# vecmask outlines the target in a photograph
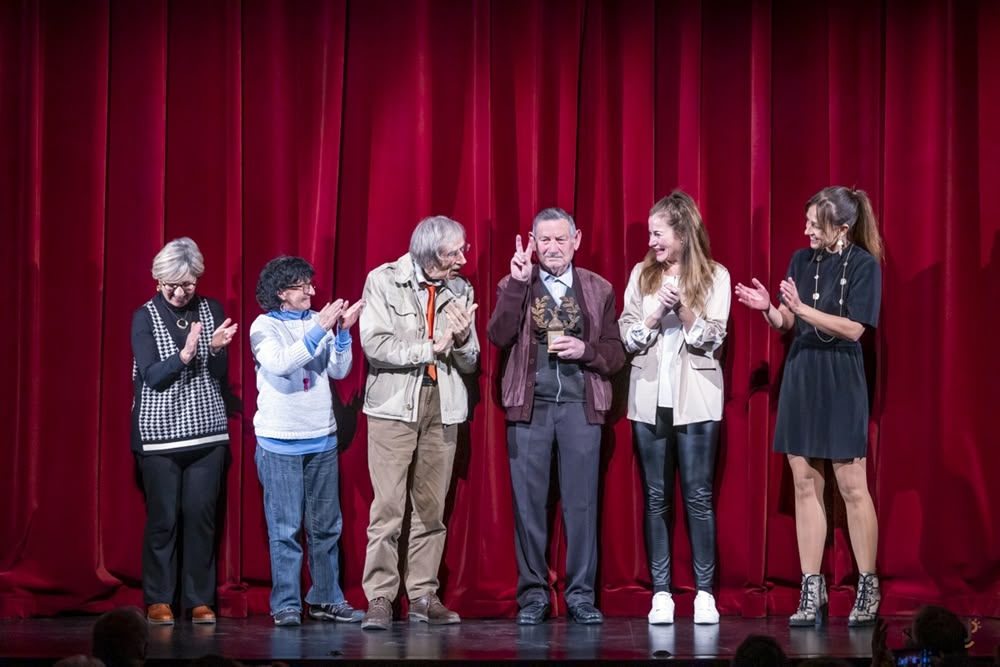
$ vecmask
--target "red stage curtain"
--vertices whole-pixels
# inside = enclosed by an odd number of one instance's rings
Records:
[[[368,270],[405,252],[410,232],[422,216],[442,212],[464,222],[473,246],[467,272],[477,289],[484,351],[475,410],[460,445],[442,571],[444,601],[466,616],[504,616],[516,612],[512,512],[502,412],[497,406],[498,356],[482,333],[518,233],[527,233],[533,213],[557,204],[574,213],[584,236],[577,262],[606,276],[619,289],[645,250],[648,207],[678,185],[699,200],[717,259],[745,283],[752,275],[774,288],[803,239],[803,202],[827,183],[861,187],[873,197],[887,246],[879,330],[867,340],[873,402],[869,472],[880,520],[884,612],[906,612],[926,601],[940,601],[961,613],[1000,615],[1000,488],[989,479],[1000,467],[991,409],[999,374],[1000,217],[988,198],[1000,188],[1000,6],[988,0],[14,0],[0,4],[0,262],[6,268],[7,320],[0,331],[11,378],[0,388],[0,421],[8,427],[0,448],[0,617],[102,610],[120,603],[140,604],[142,501],[129,448],[131,312],[152,295],[151,259],[164,241],[189,234],[202,246],[208,268],[198,290],[219,300],[241,326],[241,343],[231,350],[231,381],[246,411],[234,420],[224,522],[220,530],[220,611],[226,615],[266,613],[270,572],[259,484],[253,462],[254,373],[245,334],[259,311],[253,293],[262,264],[277,254],[300,254],[317,266],[318,299],[358,298]],[[723,613],[788,613],[796,604],[799,577],[789,468],[769,447],[786,343],[734,303],[724,366],[728,383],[718,472],[719,604]],[[602,471],[599,602],[608,613],[641,615],[649,608],[640,489],[623,394],[607,430]],[[365,370],[360,348],[352,375],[336,384],[341,401],[344,584],[349,601],[364,607],[361,579],[371,492],[367,471],[365,418],[357,413]],[[842,501],[833,493],[825,568],[835,613],[847,613],[856,583]],[[692,577],[683,514],[678,511],[674,547],[679,613],[691,613]],[[564,537],[557,525],[552,538],[553,578],[561,583]]]

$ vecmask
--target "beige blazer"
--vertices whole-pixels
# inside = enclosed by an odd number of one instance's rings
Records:
[[[721,264],[716,263],[713,284],[702,313],[698,313],[695,323],[683,336],[678,349],[667,349],[659,328],[647,330],[642,322],[658,307],[655,295],[642,295],[638,286],[642,264],[638,263],[632,270],[625,294],[623,311],[619,320],[621,336],[627,351],[634,354],[631,364],[628,400],[628,419],[655,425],[659,383],[664,380],[671,383],[674,425],[721,420],[723,404],[723,376],[719,358],[725,337],[731,298],[731,285],[729,273]],[[670,356],[668,378],[660,377],[661,357],[666,354]]]

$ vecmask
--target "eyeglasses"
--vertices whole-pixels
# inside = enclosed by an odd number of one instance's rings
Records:
[[[181,289],[186,293],[194,292],[198,281],[179,283],[169,283],[161,281],[159,282],[160,288],[165,288],[169,294],[173,294],[177,289]]]
[[[444,258],[453,259],[457,258],[461,254],[463,256],[469,252],[471,248],[471,244],[465,243],[464,245],[454,250],[442,254]]]
[[[315,291],[316,287],[315,283],[311,282],[302,283],[288,286],[284,289],[288,290],[300,290],[304,292]]]

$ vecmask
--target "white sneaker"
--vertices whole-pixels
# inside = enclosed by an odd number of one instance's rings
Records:
[[[704,591],[698,591],[694,603],[694,624],[718,624],[720,619],[715,603],[714,596]]]
[[[675,605],[671,593],[662,591],[657,593],[653,596],[651,609],[648,615],[649,624],[672,624],[674,621],[674,613]]]

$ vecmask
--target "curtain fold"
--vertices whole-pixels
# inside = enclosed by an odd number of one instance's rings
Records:
[[[230,355],[230,384],[244,406],[230,421],[232,446],[219,533],[219,610],[228,617],[268,612],[270,565],[254,449],[255,374],[246,334],[259,311],[254,290],[262,265],[278,254],[302,255],[316,267],[317,302],[359,298],[367,271],[404,253],[414,224],[427,215],[446,214],[465,224],[472,247],[466,271],[476,289],[483,356],[480,375],[470,379],[473,418],[462,430],[447,514],[449,534],[441,575],[443,600],[467,617],[510,616],[516,612],[512,503],[499,387],[500,357],[484,338],[497,283],[508,271],[516,233],[526,237],[537,210],[558,205],[574,215],[584,236],[577,262],[609,278],[621,300],[629,270],[646,252],[648,207],[676,186],[691,192],[701,207],[714,255],[738,282],[757,277],[774,292],[803,236],[805,201],[829,183],[862,188],[871,195],[887,245],[879,329],[864,339],[872,408],[869,480],[879,515],[879,565],[886,613],[906,612],[932,600],[965,614],[1000,615],[1000,491],[989,479],[998,466],[990,398],[1000,365],[988,342],[1000,319],[989,298],[1000,291],[1000,217],[989,196],[1000,187],[1000,11],[994,2],[737,0],[724,6],[690,0],[465,1],[91,0],[71,4],[18,0],[0,4],[0,250],[11,301],[0,339],[12,378],[0,390],[0,418],[10,430],[0,452],[0,616],[47,615],[141,603],[141,542],[145,511],[129,447],[131,390],[130,318],[155,289],[148,267],[165,240],[194,237],[207,259],[198,291],[221,301],[242,332]],[[787,341],[734,301],[725,355],[726,405],[716,479],[719,609],[748,616],[789,613],[797,604],[799,576],[790,470],[770,444]],[[623,371],[602,450],[599,603],[608,614],[644,615],[651,597],[642,536],[642,495],[624,402],[628,379]],[[351,604],[365,606],[361,584],[370,500],[365,419],[359,412],[366,365],[356,340],[354,370],[335,385],[341,448],[344,589]],[[834,614],[847,614],[856,580],[844,509],[828,477],[829,530],[824,560]],[[673,577],[679,614],[691,613],[693,581],[684,517],[676,498]],[[565,540],[554,501],[549,580],[563,592]]]
[[[141,526],[146,518],[142,495],[133,480],[138,480],[134,460],[126,448],[130,435],[130,421],[122,418],[132,402],[131,364],[123,363],[122,350],[130,350],[130,329],[133,311],[150,296],[150,261],[164,241],[164,216],[166,161],[165,110],[167,98],[167,2],[117,3],[110,8],[110,54],[108,105],[107,190],[104,255],[98,258],[102,263],[105,283],[101,375],[101,431],[97,449],[100,477],[97,520],[104,568],[129,592],[128,603],[141,605],[141,540],[121,540],[122,526]],[[135,260],[139,257],[151,259],[143,264]],[[111,448],[105,443],[120,443]]]

